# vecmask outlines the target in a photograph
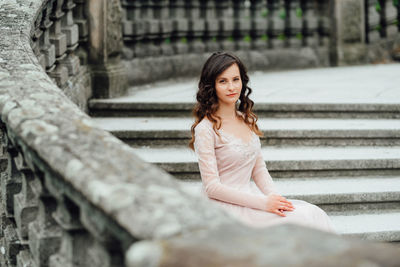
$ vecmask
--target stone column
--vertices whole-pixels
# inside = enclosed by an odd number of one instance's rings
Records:
[[[337,66],[366,63],[365,29],[365,19],[364,0],[334,0],[334,6],[335,17],[334,23],[335,25],[333,33],[333,39],[334,45],[331,47],[333,50],[335,62],[331,62]]]
[[[93,96],[96,98],[108,98],[118,96],[123,94],[127,87],[127,80],[125,70],[120,59],[123,46],[122,35],[122,14],[119,0],[88,0],[87,3],[90,16],[89,21],[90,28],[89,33],[89,61],[92,71],[92,79]]]

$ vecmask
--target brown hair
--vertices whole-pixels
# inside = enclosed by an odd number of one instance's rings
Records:
[[[195,105],[192,113],[195,118],[195,121],[191,127],[191,135],[192,137],[189,143],[189,147],[194,151],[194,140],[195,142],[194,129],[205,116],[212,122],[214,131],[218,134],[217,129],[220,129],[221,125],[221,118],[215,114],[219,107],[217,94],[215,88],[215,81],[218,76],[228,68],[236,63],[239,69],[242,82],[242,88],[239,99],[240,103],[236,107],[243,115],[242,119],[257,135],[262,136],[262,133],[259,129],[256,123],[258,118],[252,111],[254,103],[249,97],[253,89],[247,86],[249,79],[246,68],[239,58],[233,54],[228,52],[215,52],[208,58],[203,67],[198,85],[198,91],[196,97],[197,102]]]

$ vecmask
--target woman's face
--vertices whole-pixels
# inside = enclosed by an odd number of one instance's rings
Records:
[[[239,97],[241,92],[242,86],[242,82],[238,65],[234,63],[218,76],[215,81],[215,88],[219,103],[220,104],[229,104],[227,105],[235,104]]]

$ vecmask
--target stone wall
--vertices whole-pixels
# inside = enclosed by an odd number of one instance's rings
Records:
[[[250,229],[238,224],[205,199],[188,195],[172,177],[159,169],[140,160],[129,146],[94,125],[92,121],[52,80],[59,81],[42,67],[49,58],[37,52],[37,44],[32,43],[38,22],[48,10],[48,0],[2,0],[0,4],[0,120],[1,134],[0,167],[1,171],[0,236],[0,266],[7,266],[163,266],[212,266],[228,263],[232,266],[262,266],[275,265],[284,259],[283,265],[316,266],[323,262],[328,266],[333,266],[339,261],[341,266],[352,266],[356,263],[378,266],[395,266],[400,260],[399,249],[389,245],[366,243],[295,226],[281,226],[274,229]],[[71,1],[52,1],[54,10],[63,5]],[[56,57],[55,71],[63,63]],[[266,252],[275,251],[271,257]],[[66,59],[74,52],[66,53]],[[278,249],[270,250],[272,246]]]

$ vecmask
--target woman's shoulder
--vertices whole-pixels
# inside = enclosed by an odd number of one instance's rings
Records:
[[[208,130],[212,129],[213,128],[212,126],[212,122],[206,117],[204,117],[196,126],[194,129],[195,131]]]

